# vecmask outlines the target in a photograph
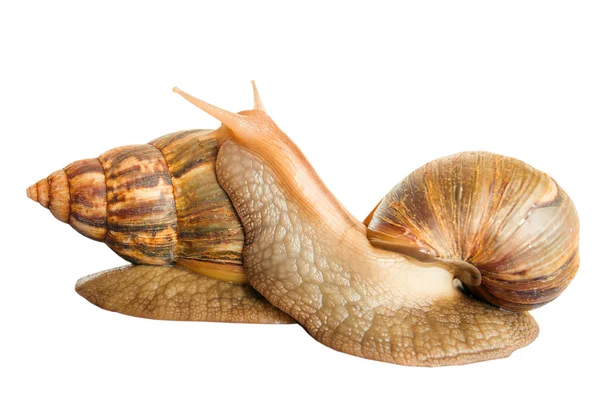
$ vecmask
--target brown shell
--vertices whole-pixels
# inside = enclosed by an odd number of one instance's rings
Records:
[[[477,267],[481,274],[481,286],[467,286],[473,295],[506,309],[525,310],[536,308],[556,298],[572,280],[578,268],[579,221],[573,203],[564,191],[547,175],[516,159],[485,152],[465,152],[442,158],[429,163],[413,172],[386,195],[368,220],[368,237],[373,245],[397,251],[423,261],[447,260],[452,261],[464,261]]]
[[[196,271],[205,272],[212,276],[242,283],[245,278],[240,262],[244,238],[243,229],[228,197],[216,180],[215,165],[218,148],[219,133],[207,130],[191,130],[166,135],[147,144],[120,147],[107,151],[97,158],[77,161],[33,185],[27,191],[28,196],[51,210],[54,216],[89,238],[104,242],[120,256],[135,264],[162,265],[178,263]]]

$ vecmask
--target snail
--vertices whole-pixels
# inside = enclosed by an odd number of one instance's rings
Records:
[[[98,273],[79,280],[75,288],[83,297],[105,309],[136,316],[161,319],[277,323],[299,322],[314,339],[338,351],[369,359],[407,365],[433,366],[462,364],[504,357],[535,340],[539,326],[527,311],[554,300],[572,280],[579,266],[578,245],[579,221],[572,201],[551,177],[518,160],[486,152],[466,152],[435,160],[411,173],[382,199],[364,222],[357,220],[332,195],[300,150],[268,116],[254,84],[255,108],[235,114],[211,105],[174,87],[174,91],[222,123],[216,131],[193,130],[169,134],[146,145],[117,148],[94,159],[75,162],[27,189],[28,196],[50,209],[54,216],[90,238],[101,241],[134,265]]]

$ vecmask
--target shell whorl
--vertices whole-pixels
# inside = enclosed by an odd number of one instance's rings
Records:
[[[40,203],[43,207],[48,208],[57,219],[63,222],[68,222],[70,217],[70,199],[68,179],[64,170],[58,170],[47,177],[30,186],[27,190],[28,197],[35,201]]]
[[[481,274],[481,285],[467,286],[472,295],[509,310],[526,310],[536,308],[556,298],[568,285],[578,269],[579,222],[573,203],[564,191],[547,175],[516,159],[485,152],[465,152],[435,160],[416,170],[390,191],[376,208],[368,222],[368,237],[373,245],[397,251],[423,261],[465,262],[476,267]]]
[[[27,195],[50,210],[54,216],[88,237],[105,243],[120,256],[136,264],[164,265],[178,263],[192,269],[211,274],[215,268],[206,265],[220,264],[216,276],[226,280],[241,281],[241,254],[244,238],[243,229],[227,195],[218,184],[214,170],[218,146],[218,134],[206,129],[173,133],[154,140],[150,144],[119,147],[105,152],[97,158],[77,161],[43,179],[27,189]]]

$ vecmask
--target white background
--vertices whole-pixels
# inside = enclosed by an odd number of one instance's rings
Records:
[[[0,131],[2,138],[2,253],[0,353],[1,372],[0,397],[5,399],[236,398],[395,398],[416,399],[439,398],[598,398],[598,261],[599,147],[596,141],[600,130],[600,11],[597,2],[514,1],[492,2],[318,2],[274,3],[205,1],[158,6],[148,2],[70,2],[54,1],[1,2],[0,11]],[[219,106],[235,111],[251,108],[251,79],[256,79],[269,114],[302,149],[328,186],[352,213],[362,218],[393,185],[415,168],[434,158],[464,150],[487,150],[519,158],[553,176],[573,198],[581,218],[581,268],[574,282],[558,300],[533,313],[542,329],[537,341],[506,359],[459,367],[413,368],[369,361],[332,351],[310,338],[301,327],[150,321],[102,311],[82,299],[72,290],[78,277],[125,263],[103,245],[86,239],[25,197],[25,187],[74,160],[96,156],[115,146],[146,142],[163,134],[187,128],[217,127],[218,123],[169,91],[175,85]]]

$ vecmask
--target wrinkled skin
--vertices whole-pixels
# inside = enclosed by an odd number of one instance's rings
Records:
[[[228,322],[247,323],[294,323],[293,319],[264,300],[262,296],[249,286],[219,281],[190,271],[184,268],[171,266],[135,265],[117,268],[81,278],[76,285],[76,291],[90,302],[104,309],[138,317],[163,320]]]
[[[469,297],[453,286],[453,276],[444,269],[436,267],[424,268],[398,254],[374,248],[367,242],[364,226],[350,215],[334,198],[296,147],[263,112],[242,112],[251,123],[245,128],[234,127],[231,139],[222,145],[217,159],[217,178],[231,199],[245,229],[244,264],[250,284],[270,302],[295,319],[318,341],[339,351],[371,359],[407,365],[438,365],[461,364],[508,356],[513,351],[533,341],[538,333],[537,324],[529,314],[504,311]]]

